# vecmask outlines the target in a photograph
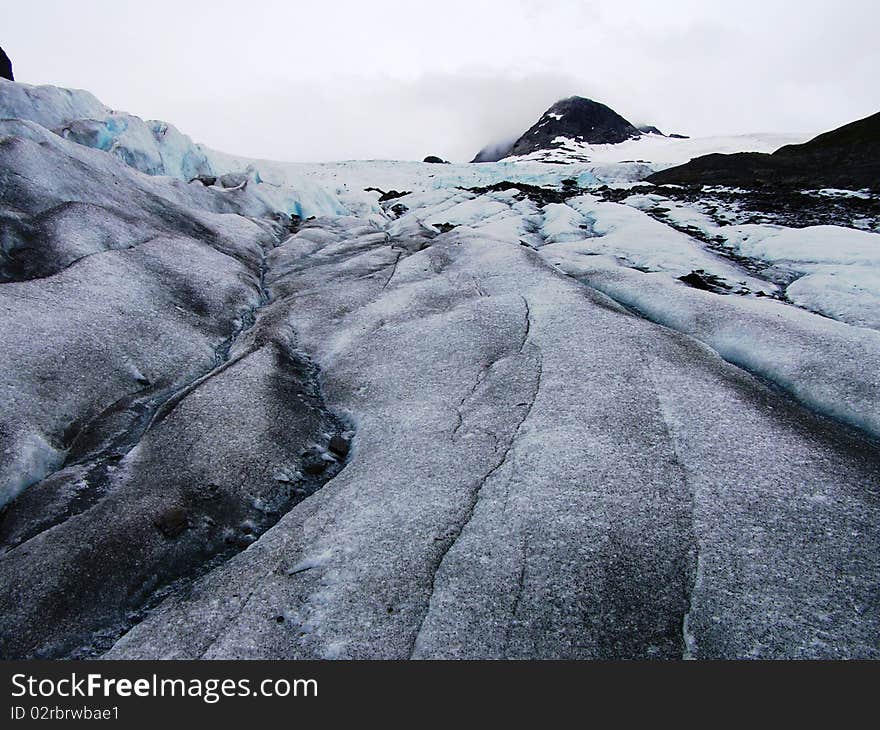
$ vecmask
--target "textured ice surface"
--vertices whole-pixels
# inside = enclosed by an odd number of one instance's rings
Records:
[[[308,360],[297,350],[294,335],[274,307],[264,281],[266,255],[289,230],[291,220],[246,184],[234,190],[141,173],[112,153],[72,142],[28,120],[0,121],[0,211],[3,215],[0,296],[0,393],[0,501],[5,507],[0,532],[0,573],[6,589],[0,599],[0,656],[90,655],[107,645],[171,584],[250,544],[287,508],[319,486],[320,477],[302,466],[309,448],[324,448],[339,427],[323,407]],[[320,470],[331,476],[340,466],[331,456]]]
[[[580,216],[580,225],[577,218],[568,217],[565,232],[557,219],[553,235],[546,241],[557,244],[541,251],[547,257],[604,254],[614,256],[630,267],[651,271],[665,271],[677,276],[683,276],[697,269],[706,271],[725,280],[733,287],[745,287],[752,291],[772,292],[776,288],[765,281],[759,280],[720,256],[708,250],[699,242],[646,215],[635,207],[601,201],[594,196],[586,195],[569,200],[570,209]],[[577,229],[583,225],[580,237]]]
[[[750,260],[755,266],[764,268],[768,277],[781,283],[785,294],[790,301],[812,311],[855,325],[880,329],[880,268],[880,237],[877,233],[838,226],[824,225],[795,228],[766,224],[722,225],[708,215],[690,206],[676,202],[655,193],[637,193],[623,201],[629,206],[647,212],[661,211],[663,222],[669,221],[679,229],[694,229],[737,256]]]
[[[628,313],[573,278],[559,275],[527,247],[464,230],[406,240],[378,238],[356,219],[318,220],[273,252],[270,279],[276,295],[293,300],[289,320],[322,368],[329,400],[357,423],[357,456],[336,479],[289,514],[252,547],[199,582],[190,596],[172,599],[118,642],[110,657],[650,657],[681,656],[686,649],[681,625],[687,616],[692,656],[876,656],[876,613],[871,608],[877,577],[876,539],[877,448],[800,409],[695,342]]]
[[[880,333],[817,316],[773,300],[719,295],[690,288],[662,274],[647,274],[618,266],[602,257],[578,258],[570,256],[559,261],[558,252],[550,256],[558,267],[654,321],[689,335],[707,344],[725,359],[773,382],[813,408],[864,429],[876,437],[880,437]]]
[[[87,93],[2,84],[0,134],[0,496],[7,504],[0,527],[0,653],[3,657],[93,655],[121,658],[878,657],[880,558],[880,339],[865,291],[876,286],[876,233],[721,225],[690,205],[674,205],[638,179],[685,154],[755,147],[757,140],[593,149],[575,164],[525,161],[443,166],[379,161],[306,164],[245,160],[203,149],[169,127],[106,110]],[[353,438],[346,464],[329,448],[340,433]],[[622,203],[602,201],[600,182],[624,189]],[[219,179],[188,182],[205,159]]]
[[[206,191],[141,175],[101,152],[80,147],[48,133],[37,143],[39,127],[3,122],[4,131],[26,131],[28,135],[0,137],[0,203],[7,218],[0,258],[0,315],[5,342],[0,354],[4,399],[4,426],[0,434],[0,502],[5,504],[24,487],[45,475],[69,446],[71,425],[88,421],[125,395],[149,385],[168,387],[211,364],[215,346],[228,336],[237,313],[254,305],[260,299],[254,269],[268,235],[264,227],[227,211],[239,209],[235,202]],[[263,208],[253,201],[241,208]]]
[[[800,229],[790,229],[771,226],[745,225],[733,227],[732,232],[722,231],[729,246],[741,255],[767,262],[794,272],[799,277],[786,287],[786,293],[793,302],[812,310],[853,324],[880,329],[880,234],[835,226],[816,226]]]

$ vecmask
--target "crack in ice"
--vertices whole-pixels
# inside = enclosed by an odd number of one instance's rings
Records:
[[[424,613],[415,632],[410,649],[410,658],[414,658],[422,630],[431,610],[431,605],[436,589],[436,579],[446,558],[473,518],[480,500],[481,493],[487,482],[505,466],[514,448],[523,425],[531,413],[539,392],[543,373],[543,367],[539,347],[538,351],[536,384],[522,416],[518,421],[508,443],[497,462],[477,483],[471,494],[463,516],[444,533],[448,536],[448,543],[435,560],[431,571],[428,596]],[[525,309],[525,320],[522,339],[517,354],[522,355],[531,333],[531,310],[526,296],[521,296]]]

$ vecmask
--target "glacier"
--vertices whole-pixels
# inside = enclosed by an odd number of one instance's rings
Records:
[[[299,163],[241,158],[199,145],[172,126],[108,109],[89,93],[0,81],[0,389],[0,581],[0,656],[141,658],[878,658],[880,630],[880,327],[876,273],[880,220],[798,226],[783,215],[757,214],[737,192],[705,190],[693,201],[675,187],[644,184],[646,175],[708,151],[769,150],[792,139],[769,135],[682,141],[651,135],[617,145],[592,145],[488,163],[436,165],[402,161]],[[853,191],[851,199],[871,203],[876,193]]]

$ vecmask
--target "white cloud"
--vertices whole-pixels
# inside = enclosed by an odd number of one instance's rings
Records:
[[[467,160],[487,142],[525,130],[554,99],[573,94],[593,96],[635,122],[653,123],[665,130],[702,134],[759,131],[821,131],[877,111],[880,106],[876,69],[880,67],[880,47],[874,37],[880,14],[875,0],[843,0],[834,4],[816,0],[741,0],[737,3],[688,0],[514,1],[449,0],[445,3],[392,1],[312,3],[266,0],[251,3],[211,0],[133,2],[33,0],[5,8],[3,45],[12,58],[19,80],[89,88],[108,104],[151,118],[165,118],[207,144],[243,154],[290,159],[337,159],[349,157],[420,158],[428,154]]]

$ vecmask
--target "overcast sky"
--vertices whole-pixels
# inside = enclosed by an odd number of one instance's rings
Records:
[[[289,160],[322,160],[360,158],[419,159],[431,153],[455,160],[469,160],[486,142],[518,136],[557,98],[582,94],[606,103],[634,123],[653,123],[663,130],[698,135],[756,132],[821,132],[880,110],[880,0],[496,0],[408,0],[148,0],[30,0],[23,2],[2,1],[0,43],[12,59],[17,80],[90,89],[108,106],[173,123],[198,141],[235,154]]]

